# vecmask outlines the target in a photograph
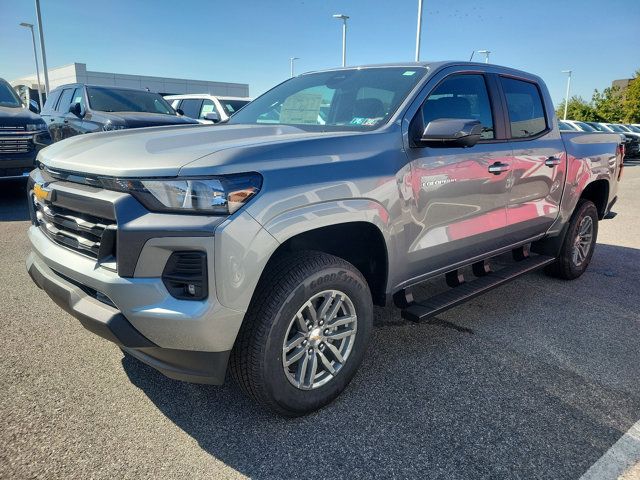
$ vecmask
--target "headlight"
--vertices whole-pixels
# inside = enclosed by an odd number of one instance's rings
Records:
[[[26,131],[32,132],[36,131],[40,131],[47,130],[47,126],[44,122],[40,122],[38,123],[26,124],[25,127]]]
[[[233,214],[259,192],[262,182],[262,177],[256,173],[243,174],[202,178],[164,179],[118,179],[114,180],[117,189],[129,192],[151,211],[221,215]]]
[[[102,126],[103,131],[109,131],[126,129],[126,125],[115,124],[110,121],[108,121]]]

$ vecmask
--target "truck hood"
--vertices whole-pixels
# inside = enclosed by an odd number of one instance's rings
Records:
[[[37,123],[42,121],[40,115],[33,113],[29,109],[21,107],[6,107],[0,106],[0,126],[5,127],[21,127],[29,123]]]
[[[241,149],[260,145],[292,142],[320,137],[339,136],[353,133],[319,132],[308,132],[292,126],[272,125],[222,125],[168,126],[98,133],[75,136],[56,143],[41,151],[37,159],[49,168],[96,175],[127,177],[170,177],[177,176],[183,167],[203,157],[228,149]],[[215,166],[214,155],[210,166]]]

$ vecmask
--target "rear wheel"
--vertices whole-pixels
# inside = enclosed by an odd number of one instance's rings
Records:
[[[361,362],[371,334],[373,310],[371,296],[367,283],[359,271],[351,264],[339,258],[319,252],[296,252],[280,258],[268,266],[258,287],[231,356],[230,365],[232,377],[247,394],[259,403],[283,415],[290,416],[302,415],[318,409],[335,399],[350,382]]]
[[[565,279],[574,279],[582,275],[590,263],[596,243],[598,230],[598,213],[594,204],[590,200],[581,199],[578,204],[571,219],[558,259],[545,270],[549,275]]]

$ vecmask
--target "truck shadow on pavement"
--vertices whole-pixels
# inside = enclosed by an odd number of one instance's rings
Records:
[[[128,376],[168,418],[197,441],[202,449],[250,478],[579,478],[640,416],[640,405],[637,338],[640,333],[637,300],[640,289],[640,250],[600,244],[589,271],[580,279],[570,283],[548,278],[541,273],[532,274],[439,316],[435,322],[415,325],[402,321],[394,308],[376,309],[376,326],[368,353],[358,375],[337,401],[320,411],[299,419],[282,419],[258,408],[229,380],[220,388],[172,381],[127,355],[121,361]]]
[[[16,180],[4,180],[0,181],[0,222],[7,221],[23,221],[29,219],[29,215],[26,192],[26,180],[20,179]]]

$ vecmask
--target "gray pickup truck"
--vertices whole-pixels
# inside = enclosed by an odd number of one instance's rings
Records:
[[[42,150],[27,187],[32,221],[27,268],[34,282],[87,329],[117,344],[125,352],[170,377],[193,382],[222,384],[228,371],[244,391],[261,404],[283,415],[302,415],[328,404],[347,386],[362,361],[372,330],[373,306],[395,303],[408,321],[420,321],[539,267],[562,279],[575,279],[585,271],[593,255],[599,222],[610,213],[624,165],[619,134],[560,134],[549,94],[541,78],[519,71],[486,64],[452,62],[379,65],[307,73],[282,83],[244,107],[225,124],[149,128],[72,137]],[[428,299],[413,298],[413,286],[439,275],[451,288]]]

